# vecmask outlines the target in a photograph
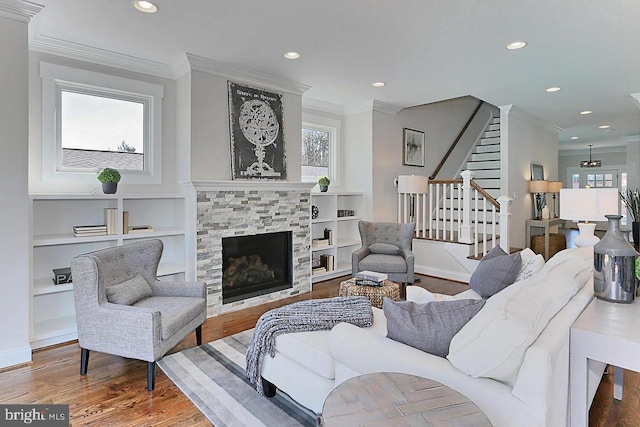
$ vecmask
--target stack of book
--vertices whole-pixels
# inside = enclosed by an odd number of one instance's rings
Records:
[[[316,248],[321,247],[327,247],[331,244],[329,244],[329,239],[322,238],[312,239],[312,247]]]
[[[385,280],[388,280],[388,275],[384,273],[380,273],[371,271],[362,271],[355,274],[356,285],[373,286],[383,286]]]
[[[326,272],[327,271],[325,267],[321,266],[317,266],[312,268],[312,275],[314,275]]]
[[[84,226],[73,226],[73,232],[75,237],[103,236],[107,234],[107,225],[86,225]]]
[[[140,233],[153,232],[154,228],[150,225],[139,225],[135,226],[129,226],[128,229],[128,233]]]
[[[118,211],[114,208],[104,208],[104,220],[106,228],[106,235],[113,235],[117,233],[117,223],[118,219],[117,217]]]
[[[335,269],[334,264],[334,256],[330,254],[324,254],[320,256],[320,265],[326,269],[326,271],[332,271]]]

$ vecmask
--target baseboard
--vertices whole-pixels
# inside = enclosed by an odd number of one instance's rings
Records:
[[[417,273],[452,280],[465,283],[469,283],[471,273],[467,273],[457,272],[435,268],[435,267],[420,266],[416,265],[413,270]]]
[[[0,353],[0,369],[12,366],[26,363],[31,361],[32,350],[30,346],[25,346],[1,352]]]

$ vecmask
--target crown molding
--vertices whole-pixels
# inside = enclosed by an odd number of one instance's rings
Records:
[[[6,18],[25,23],[29,23],[30,19],[45,7],[44,6],[36,3],[25,0],[0,0],[0,16]]]
[[[640,109],[640,93],[636,93],[634,94],[630,94],[630,96],[634,98],[636,102],[635,101],[636,107],[637,105]]]
[[[629,135],[631,136],[625,136],[620,138],[624,140],[624,141],[628,143],[631,142],[640,142],[640,135]]]
[[[511,117],[523,120],[531,124],[535,125],[540,126],[552,132],[561,133],[564,129],[529,112],[516,105],[512,104],[507,105],[499,106],[500,112],[507,115],[507,119]]]
[[[280,91],[291,93],[297,95],[301,95],[308,90],[310,86],[290,80],[285,79],[275,76],[225,64],[221,62],[187,53],[186,55],[191,71],[198,71],[224,78],[229,80],[238,81]]]
[[[404,108],[374,99],[372,105],[372,110],[392,115],[395,115]]]
[[[32,38],[29,43],[30,50],[64,57],[72,59],[126,70],[155,76],[165,78],[175,79],[174,69],[166,64],[120,53],[64,40],[40,34],[36,34]]]
[[[322,112],[343,116],[345,112],[344,107],[340,105],[327,102],[307,97],[302,97],[302,103],[303,109],[309,109]]]
[[[619,152],[626,152],[627,149],[626,146],[621,146],[607,146],[592,148],[592,155],[612,153]],[[577,149],[569,149],[565,148],[563,149],[559,149],[558,154],[560,156],[569,156],[580,155],[589,156],[589,150],[581,147]]]
[[[384,113],[392,115],[395,115],[405,107],[402,107],[391,104],[385,103],[376,99],[372,99],[350,105],[345,108],[345,114],[356,114],[364,112],[371,112],[375,111]]]

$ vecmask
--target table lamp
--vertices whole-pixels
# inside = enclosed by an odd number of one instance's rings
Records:
[[[542,210],[544,203],[545,194],[548,190],[548,181],[544,180],[533,180],[529,182],[529,192],[534,194],[535,211],[536,213],[535,219],[542,219]]]
[[[607,221],[606,215],[616,215],[619,213],[618,192],[618,188],[592,188],[588,189],[560,189],[560,198],[562,202],[560,206],[560,218],[565,220],[582,221],[586,222],[578,222],[579,234],[574,240],[575,245],[580,247],[587,246],[594,246],[600,239],[594,233],[596,224],[589,221]]]
[[[553,205],[552,218],[556,218],[557,216],[556,203],[556,194],[560,192],[560,190],[563,186],[563,182],[561,181],[549,181],[548,186],[548,192],[553,194],[552,195],[553,201]]]
[[[397,177],[398,207],[398,218],[399,222],[415,222],[416,218],[416,196],[420,194],[424,196],[428,191],[428,177],[416,175],[400,175]],[[408,201],[409,206],[406,205]]]

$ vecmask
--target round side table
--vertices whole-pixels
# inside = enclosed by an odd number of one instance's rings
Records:
[[[370,300],[372,305],[378,308],[382,308],[384,296],[396,301],[400,300],[400,285],[385,279],[383,286],[375,286],[357,285],[354,277],[340,283],[339,296],[365,296]]]

